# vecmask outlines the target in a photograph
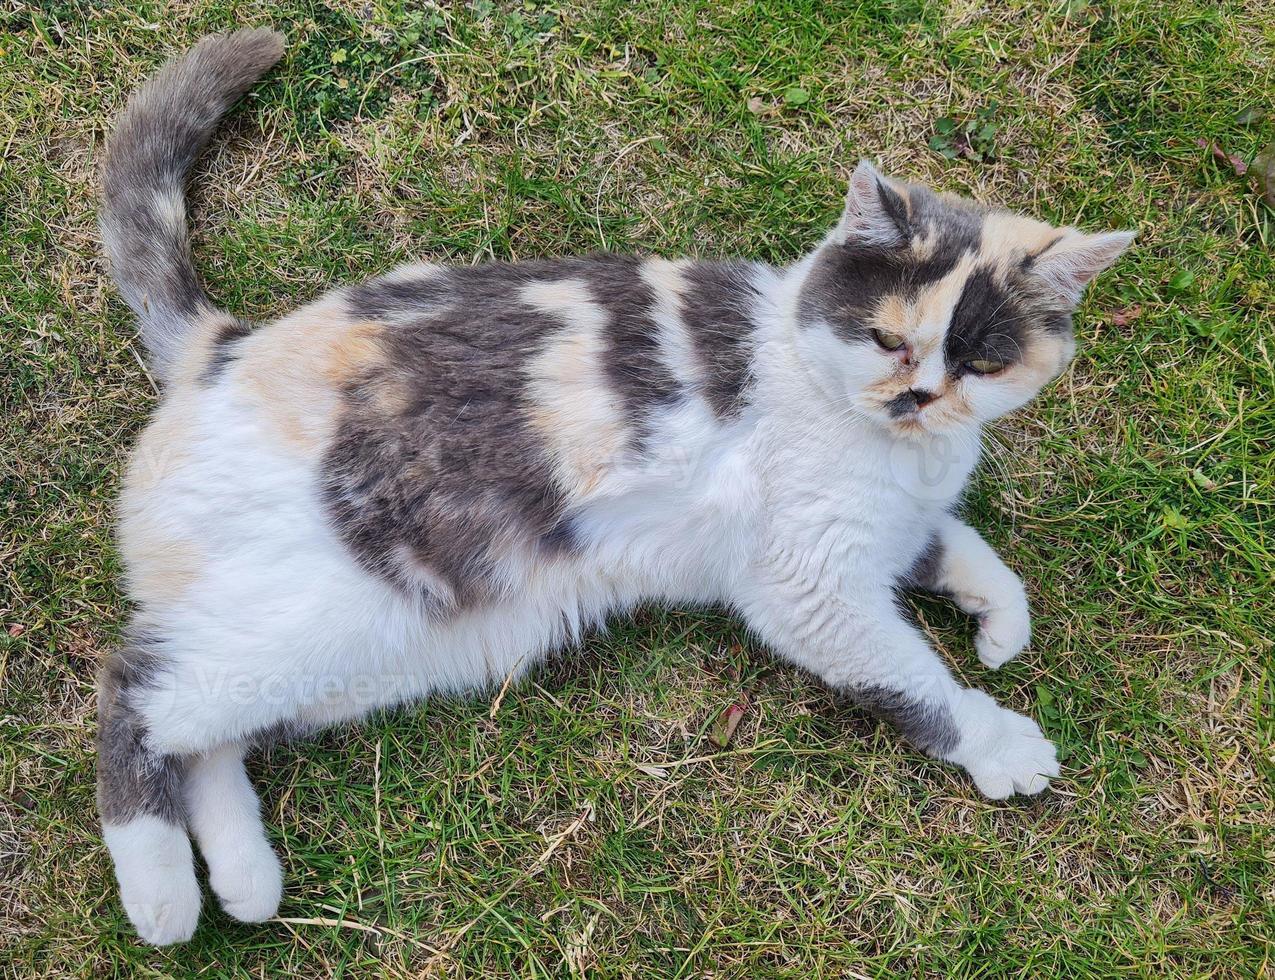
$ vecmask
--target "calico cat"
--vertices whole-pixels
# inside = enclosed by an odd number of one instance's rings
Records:
[[[1059,771],[1054,748],[1034,722],[957,683],[895,598],[901,586],[943,593],[979,620],[977,655],[991,668],[1017,655],[1030,638],[1024,586],[953,509],[979,456],[982,425],[1026,404],[1073,356],[1072,312],[1086,284],[1124,250],[1133,236],[1059,228],[887,178],[863,161],[854,172],[841,219],[816,248],[791,266],[607,255],[462,267],[416,264],[329,294],[272,323],[253,326],[215,308],[199,287],[188,248],[183,179],[224,113],[283,53],[282,37],[266,29],[205,38],[138,91],[117,124],[105,162],[102,230],[115,280],[135,314],[164,396],[124,475],[118,538],[135,613],[99,679],[98,796],[103,829],[129,916],[144,940],[160,945],[189,939],[201,909],[190,838],[206,858],[211,887],[232,917],[255,923],[276,914],[282,879],[242,759],[261,741],[354,719],[376,708],[519,676],[548,652],[575,644],[607,617],[646,602],[727,605],[779,656],[857,699],[931,756],[964,767],[988,798],[1040,792]]]

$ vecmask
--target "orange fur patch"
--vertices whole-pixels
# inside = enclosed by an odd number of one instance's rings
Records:
[[[129,592],[132,598],[143,605],[164,606],[180,599],[197,581],[203,565],[203,556],[193,541],[172,534],[160,524],[139,514],[132,520],[122,521],[120,534],[121,552],[125,559]]]
[[[195,544],[166,524],[155,499],[165,481],[189,462],[194,412],[198,411],[198,391],[190,388],[177,390],[163,402],[137,441],[124,474],[119,516],[118,537],[120,551],[126,566],[131,595],[142,604],[160,604],[176,600],[192,585],[198,576],[203,559]]]
[[[982,264],[990,265],[1003,271],[1012,263],[1019,261],[1024,255],[1040,252],[1063,234],[1063,230],[1043,222],[1007,212],[991,212],[986,216],[983,225],[979,257]]]
[[[257,331],[240,342],[238,354],[227,373],[235,385],[259,407],[263,416],[287,450],[311,458],[321,453],[334,432],[340,406],[340,392],[344,386],[360,377],[383,356],[379,339],[386,327],[374,322],[350,319],[340,299],[325,298]],[[382,389],[377,395],[387,399],[387,411],[401,406],[394,392]]]

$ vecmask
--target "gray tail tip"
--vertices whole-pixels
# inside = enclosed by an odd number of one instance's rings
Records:
[[[238,46],[250,47],[259,52],[262,58],[269,57],[271,65],[283,57],[283,48],[287,46],[288,41],[281,31],[277,31],[272,27],[246,27],[222,35],[227,40]]]
[[[233,48],[238,57],[251,61],[261,66],[263,70],[276,62],[282,57],[286,44],[286,37],[276,29],[266,27],[239,29],[205,38],[201,43],[210,46]]]

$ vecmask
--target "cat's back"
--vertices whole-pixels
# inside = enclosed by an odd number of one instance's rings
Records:
[[[303,507],[364,569],[413,589],[428,581],[455,600],[482,589],[498,556],[553,557],[577,545],[581,507],[591,499],[624,494],[642,474],[659,479],[669,460],[704,451],[722,427],[738,419],[749,397],[756,320],[770,270],[743,263],[676,262],[619,255],[458,267],[412,264],[354,287],[341,288],[275,322],[249,331],[227,323],[209,325],[139,446],[125,489],[125,556],[156,547],[133,548],[129,529],[157,523],[171,529],[176,508],[190,524],[242,520],[248,524]],[[160,472],[145,462],[166,459]]]

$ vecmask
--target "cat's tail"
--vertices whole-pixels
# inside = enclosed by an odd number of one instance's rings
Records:
[[[102,232],[113,276],[126,302],[139,316],[141,337],[150,354],[152,368],[161,380],[169,381],[194,324],[216,311],[197,280],[189,247],[184,188],[185,176],[229,108],[282,56],[284,45],[282,34],[268,29],[249,29],[203,38],[188,52],[170,61],[131,97],[109,140],[103,178]]]

